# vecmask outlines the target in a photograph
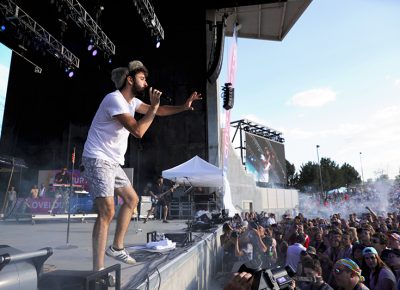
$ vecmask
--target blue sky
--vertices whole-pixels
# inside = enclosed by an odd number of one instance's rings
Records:
[[[0,43],[0,135],[2,126],[4,111],[6,96],[8,81],[8,79],[12,53],[10,49]]]
[[[316,144],[320,145],[319,152],[320,157],[330,158],[341,166],[345,162],[352,165],[361,175],[361,163],[365,180],[374,178],[383,173],[392,178],[399,174],[400,162],[400,6],[399,0],[314,0],[281,42],[238,38],[238,46],[237,73],[235,83],[235,102],[231,114],[231,121],[245,118],[282,132],[285,139],[285,147],[286,159],[295,164],[297,171],[303,163],[310,161],[317,162]],[[228,56],[227,52],[233,39],[227,38],[225,44],[224,61],[219,81],[226,82]]]

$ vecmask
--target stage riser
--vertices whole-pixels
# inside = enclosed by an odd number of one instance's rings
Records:
[[[137,287],[138,290],[154,289],[167,290],[174,289],[197,290],[201,289],[208,290],[214,290],[210,288],[211,281],[221,267],[220,263],[216,257],[220,257],[219,251],[220,247],[219,242],[219,231],[214,233],[210,233],[205,235],[204,239],[199,242],[195,243],[192,247],[188,249],[187,253],[180,256],[170,262],[158,270],[160,271],[150,276],[149,284],[144,283]],[[162,282],[159,289],[160,278]]]

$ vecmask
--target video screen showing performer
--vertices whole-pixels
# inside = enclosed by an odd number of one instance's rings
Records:
[[[284,147],[283,143],[278,142],[246,132],[245,134],[246,142],[246,170],[253,175],[258,186],[263,187],[283,187],[286,183],[286,165]]]

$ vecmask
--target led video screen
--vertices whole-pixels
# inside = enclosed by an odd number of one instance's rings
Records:
[[[258,186],[263,187],[283,187],[286,183],[286,164],[285,159],[284,144],[270,140],[264,137],[257,136],[247,132],[245,133],[246,143],[246,170],[253,175]]]

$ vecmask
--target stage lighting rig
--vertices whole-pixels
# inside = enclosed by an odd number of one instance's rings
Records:
[[[74,0],[60,0],[65,3],[68,9],[67,16],[76,23],[77,26],[83,28],[89,32],[93,41],[97,48],[101,49],[107,55],[115,55],[115,46],[113,43],[103,31],[97,23],[89,14],[78,1]],[[101,11],[103,11],[105,7],[101,6]],[[98,12],[96,18],[98,18],[100,14]]]
[[[164,39],[164,31],[154,11],[154,9],[150,2],[147,0],[133,0],[134,4],[137,9],[138,12],[147,28],[149,28],[152,36],[158,37],[158,40]]]
[[[6,20],[10,21],[14,24],[19,26],[24,29],[19,32],[27,35],[21,35],[22,37],[26,37],[29,39],[36,39],[40,41],[49,53],[56,57],[62,62],[69,66],[73,66],[79,69],[79,58],[77,57],[65,47],[54,37],[35,21],[18,6],[14,2],[10,0],[0,2],[0,12]]]

